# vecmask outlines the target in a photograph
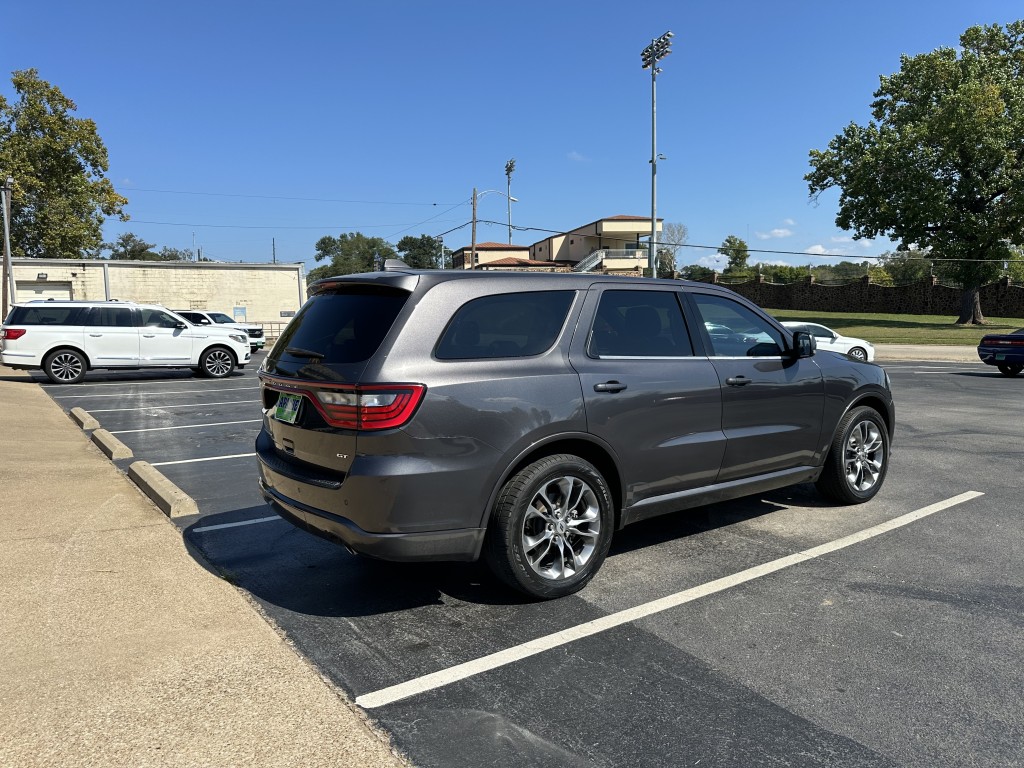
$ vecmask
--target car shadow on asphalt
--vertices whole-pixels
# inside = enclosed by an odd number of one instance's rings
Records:
[[[283,521],[220,530],[214,535],[192,529],[269,516],[267,506],[202,517],[181,531],[187,550],[203,567],[269,605],[304,615],[346,617],[372,616],[443,604],[448,598],[477,605],[524,605],[539,602],[510,588],[493,576],[482,561],[473,563],[456,562],[416,563],[387,562],[351,554],[339,545],[318,538]],[[817,495],[813,485],[805,484],[751,497],[694,508],[636,523],[616,532],[609,555],[617,555],[748,521],[790,506],[816,508],[832,506]]]

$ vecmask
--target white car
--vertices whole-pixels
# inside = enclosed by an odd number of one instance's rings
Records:
[[[195,326],[162,306],[118,301],[72,301],[36,300],[14,306],[0,330],[0,361],[13,369],[42,369],[53,383],[68,384],[80,382],[88,370],[99,368],[122,369],[187,367],[201,375],[213,378],[227,377],[236,367],[243,367],[250,359],[249,339],[244,332],[232,328]]]
[[[827,350],[841,353],[858,360],[870,362],[874,360],[875,353],[873,345],[865,340],[852,337],[846,337],[827,327],[819,324],[795,321],[787,321],[780,323],[785,327],[791,330],[801,330],[809,332],[814,336],[819,350]]]
[[[209,325],[216,324],[238,329],[244,331],[249,339],[250,347],[253,352],[263,348],[265,344],[264,330],[261,326],[237,322],[225,313],[205,310],[185,310],[177,309],[173,311],[195,325]]]

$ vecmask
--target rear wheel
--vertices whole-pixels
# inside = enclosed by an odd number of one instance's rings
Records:
[[[1016,376],[1024,369],[1024,365],[1018,364],[999,364],[997,367],[1001,374],[1005,376],[1012,377]]]
[[[200,371],[203,376],[211,378],[222,378],[227,376],[234,370],[235,364],[234,358],[230,351],[223,347],[212,347],[204,352],[200,359]]]
[[[561,454],[539,459],[514,475],[501,490],[492,516],[485,554],[489,566],[498,577],[510,586],[532,596],[547,599],[561,597],[578,591],[596,574],[607,554],[612,537],[613,505],[606,481],[594,466],[577,456]]]
[[[822,473],[817,483],[818,490],[824,495],[843,504],[853,504],[866,502],[875,496],[883,483],[887,472],[889,452],[889,437],[887,427],[878,412],[871,408],[862,406],[853,409],[843,417],[836,430]]]
[[[59,349],[48,355],[43,364],[43,370],[51,381],[58,384],[75,384],[83,379],[87,369],[87,362],[82,354],[72,349]]]

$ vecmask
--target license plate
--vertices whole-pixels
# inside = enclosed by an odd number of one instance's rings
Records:
[[[283,422],[293,425],[297,418],[302,399],[301,395],[281,393],[279,397],[273,414],[274,418]]]
[[[1005,360],[1005,354],[996,354],[994,359],[1001,361],[1001,360]]]

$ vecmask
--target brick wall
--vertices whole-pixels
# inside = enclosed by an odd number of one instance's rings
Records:
[[[726,286],[763,307],[784,310],[799,310],[829,312],[856,312],[890,314],[910,314],[958,316],[960,312],[962,293],[960,289],[939,285],[933,277],[911,284],[891,287],[874,284],[866,277],[858,281],[840,286],[820,285],[811,278],[797,283],[775,284],[766,282],[762,279]],[[1006,277],[998,282],[984,286],[979,290],[982,312],[993,317],[1024,317],[1024,286],[1015,285]]]

